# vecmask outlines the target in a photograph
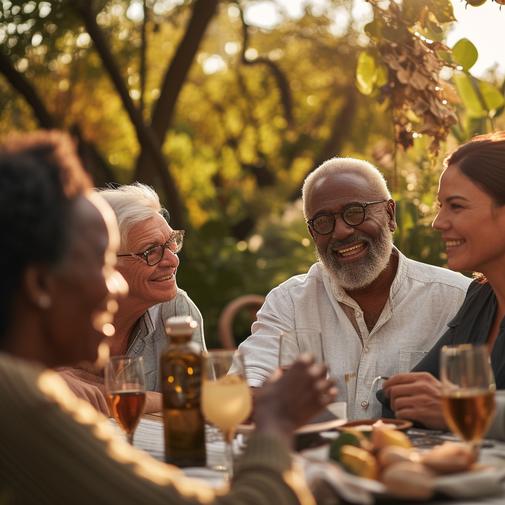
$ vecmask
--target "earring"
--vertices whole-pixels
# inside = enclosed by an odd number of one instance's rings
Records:
[[[44,294],[40,296],[39,301],[39,306],[43,309],[48,309],[51,305],[51,300],[49,296],[45,294]]]

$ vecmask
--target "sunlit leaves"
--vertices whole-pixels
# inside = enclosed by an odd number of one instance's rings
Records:
[[[505,102],[503,94],[497,88],[486,82],[479,80],[467,73],[461,72],[455,72],[453,78],[455,82],[458,92],[462,99],[465,107],[465,111],[468,116],[476,118],[486,116],[492,111],[494,111],[503,106]]]
[[[476,48],[472,42],[465,38],[463,38],[456,43],[452,49],[452,57],[455,62],[459,63],[464,71],[468,72],[470,69],[476,62],[478,58],[478,52]]]
[[[365,95],[370,95],[380,87],[387,83],[387,77],[385,69],[382,65],[377,66],[375,57],[365,50],[359,55],[356,72],[357,88]]]

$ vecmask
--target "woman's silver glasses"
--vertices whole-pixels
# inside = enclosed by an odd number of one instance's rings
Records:
[[[360,204],[354,204],[348,207],[341,212],[330,214],[321,214],[306,222],[319,234],[324,235],[332,233],[335,227],[336,220],[335,216],[340,215],[345,223],[350,226],[358,226],[364,221],[366,216],[365,211],[366,207],[376,204],[386,202],[389,200],[384,200],[380,201],[377,201]]]
[[[173,231],[173,232],[168,241],[163,245],[159,245],[152,247],[141,253],[136,253],[117,255],[117,257],[138,257],[144,259],[149,266],[154,266],[162,261],[166,249],[168,249],[174,254],[179,253],[182,248],[185,231],[181,230]]]

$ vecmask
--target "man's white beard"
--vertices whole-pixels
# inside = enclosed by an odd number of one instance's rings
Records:
[[[379,234],[375,240],[367,235],[355,235],[344,240],[339,240],[335,239],[330,242],[325,253],[321,254],[316,250],[316,255],[325,267],[331,276],[335,279],[339,286],[346,290],[353,290],[365,288],[373,283],[388,266],[393,245],[393,241],[392,234],[386,225],[380,229]],[[369,247],[364,257],[351,263],[341,264],[333,254],[333,251],[341,248],[362,241],[368,243]]]

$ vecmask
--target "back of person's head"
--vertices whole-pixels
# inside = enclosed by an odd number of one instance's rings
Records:
[[[3,243],[0,249],[0,258],[2,286],[0,293],[0,339],[5,336],[9,322],[10,308],[14,294],[19,290],[23,274],[28,266],[34,264],[43,264],[53,267],[60,263],[65,254],[71,225],[69,221],[71,206],[74,200],[92,186],[90,177],[84,170],[78,157],[73,141],[68,134],[54,130],[22,134],[13,134],[8,137],[0,151],[0,234]]]
[[[367,161],[351,158],[343,158],[335,157],[325,162],[309,174],[305,180],[302,188],[303,210],[306,221],[312,217],[307,215],[307,201],[311,191],[315,183],[326,176],[336,174],[344,174],[349,173],[358,176],[356,183],[358,185],[364,180],[368,183],[369,187],[373,188],[373,194],[372,198],[378,200],[387,200],[391,199],[391,195],[388,189],[387,184],[383,176],[375,166]]]
[[[497,205],[501,206],[505,205],[505,130],[484,135],[480,135],[473,138],[468,141],[451,154],[445,158],[444,163],[445,169],[451,165],[457,164],[459,170],[469,178],[481,189],[493,198]]]
[[[109,204],[112,208],[116,216],[120,233],[121,241],[121,250],[126,246],[129,232],[134,225],[147,220],[158,214],[162,215],[168,222],[168,212],[162,207],[157,193],[151,187],[138,182],[127,185],[122,185],[112,188],[100,189],[100,194]]]

